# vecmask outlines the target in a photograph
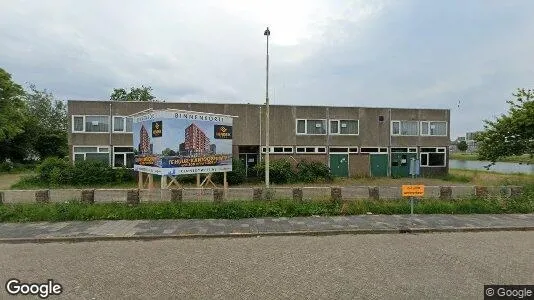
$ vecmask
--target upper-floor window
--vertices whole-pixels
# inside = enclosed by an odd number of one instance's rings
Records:
[[[296,122],[296,134],[318,135],[322,135],[326,134],[326,120],[322,119],[297,119]]]
[[[447,122],[445,121],[421,121],[421,135],[440,136],[447,136]]]
[[[92,132],[96,133],[103,132],[109,132],[109,125],[110,121],[108,116],[96,115],[91,116],[72,116],[72,132]]]
[[[394,135],[412,136],[416,136],[419,135],[419,121],[392,121],[391,130],[391,134]]]
[[[357,120],[330,120],[330,134],[337,135],[358,135],[359,133],[359,121]]]
[[[132,131],[133,118],[129,117],[118,116],[114,116],[113,119],[113,132],[122,132],[131,133]]]

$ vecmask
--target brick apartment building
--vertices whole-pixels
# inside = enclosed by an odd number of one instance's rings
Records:
[[[304,159],[318,161],[328,164],[336,176],[408,176],[410,158],[420,158],[422,175],[447,173],[450,135],[450,111],[445,109],[422,109],[273,105],[271,105],[270,146],[271,159],[285,158],[294,163]],[[256,104],[234,104],[96,101],[85,101],[69,100],[68,104],[69,124],[69,147],[71,160],[100,159],[116,167],[133,165],[132,119],[127,116],[146,109],[178,109],[191,111],[235,115],[233,130],[233,155],[247,164],[247,170],[257,163],[267,150],[265,146],[265,121],[264,106]],[[203,139],[193,128],[189,134],[200,137],[194,146],[180,145],[180,150],[201,147],[210,148],[209,140]],[[147,149],[145,144],[135,146]]]

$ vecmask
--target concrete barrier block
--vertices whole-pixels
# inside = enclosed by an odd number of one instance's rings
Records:
[[[368,187],[341,187],[341,190],[343,202],[344,201],[366,200],[369,198],[369,191]]]
[[[50,201],[50,191],[48,190],[39,190],[35,191],[35,201],[38,203],[49,203]]]
[[[220,188],[217,188],[213,190],[213,201],[217,203],[223,202],[224,198],[224,190]]]
[[[522,195],[524,190],[525,189],[521,186],[514,186],[510,187],[510,197],[518,197]]]
[[[475,196],[479,198],[483,198],[488,196],[488,188],[484,186],[475,186]]]
[[[382,199],[400,199],[402,198],[402,194],[401,187],[385,187],[381,186],[380,188],[379,186],[379,198]]]
[[[161,189],[160,192],[160,201],[165,202],[169,202],[171,199],[171,190],[169,189]]]
[[[331,192],[330,187],[304,187],[302,188],[303,196],[303,201],[329,201],[331,196]]]
[[[17,203],[31,203],[35,202],[35,190],[4,190],[3,193],[3,203],[10,203],[8,204]]]
[[[132,205],[136,205],[140,203],[140,191],[137,189],[132,189],[127,191],[127,198],[126,200],[127,204]]]
[[[170,198],[171,202],[176,203],[182,202],[183,200],[183,190],[181,189],[171,189],[170,191],[171,195]]]
[[[487,188],[486,186],[487,192],[487,196],[485,197],[494,198],[505,198],[509,196],[509,190],[507,187],[499,186],[488,186]]]
[[[293,188],[292,193],[292,197],[293,201],[298,202],[302,202],[303,198],[303,193],[302,188]]]
[[[2,205],[4,201],[4,192],[2,191],[0,191],[0,205]]]
[[[183,191],[183,201],[192,202],[212,202],[213,200],[213,189],[209,188],[184,188]]]
[[[441,194],[440,187],[438,186],[425,186],[424,194],[423,198],[428,199],[439,199]]]
[[[475,195],[475,191],[473,186],[452,186],[452,198],[455,199],[459,199],[472,197]]]
[[[161,202],[162,200],[162,190],[158,189],[149,190],[147,189],[141,189],[143,190],[139,190],[139,201],[142,202]]]
[[[226,195],[226,200],[229,201],[251,201],[253,198],[253,189],[251,188],[228,188]]]
[[[49,195],[50,193],[50,201],[52,202],[56,202],[63,203],[69,201],[81,201],[82,195],[82,190],[78,189],[51,189]]]
[[[441,186],[440,188],[440,192],[439,199],[442,200],[448,200],[452,199],[452,187],[448,186]]]
[[[272,189],[274,193],[273,197],[273,200],[288,200],[293,199],[293,188],[289,187],[277,187],[275,188],[271,188],[271,191]]]
[[[331,201],[335,202],[339,202],[343,201],[342,192],[340,187],[331,187]]]
[[[89,190],[82,190],[81,193],[81,201],[82,203],[93,204],[95,200],[94,198],[95,192],[94,188]]]
[[[379,200],[380,198],[380,191],[378,187],[368,187],[369,199],[374,200]]]
[[[263,189],[261,188],[254,188],[253,191],[253,200],[255,201],[259,201],[263,199]]]
[[[96,203],[109,202],[121,202],[125,203],[127,200],[127,189],[95,189],[94,194],[94,200]]]

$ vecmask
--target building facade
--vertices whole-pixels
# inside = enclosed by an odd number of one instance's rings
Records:
[[[271,159],[287,159],[293,163],[303,160],[319,161],[327,164],[336,176],[385,176],[402,177],[409,176],[410,159],[419,159],[422,175],[447,174],[450,134],[450,111],[443,109],[416,109],[270,105],[270,149],[265,148],[265,114],[263,105],[251,104],[176,103],[160,102],[77,101],[71,99],[68,103],[70,160],[101,159],[116,167],[133,165],[132,119],[127,116],[146,109],[174,109],[232,115],[238,116],[233,123],[233,155],[246,163],[247,172],[270,150]],[[200,138],[199,142],[194,147],[210,150],[209,140]],[[152,151],[148,142],[135,146],[138,151]],[[185,144],[179,146],[180,152],[191,147]]]

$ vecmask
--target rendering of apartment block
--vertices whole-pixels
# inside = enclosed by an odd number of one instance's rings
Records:
[[[144,102],[88,101],[70,100],[68,106],[70,127],[69,142],[71,160],[100,159],[116,167],[133,165],[132,119],[127,116],[146,109],[176,109],[238,116],[233,122],[233,156],[244,161],[248,170],[260,161],[268,150],[272,160],[284,158],[294,163],[303,160],[319,161],[328,165],[335,176],[385,176],[402,177],[409,176],[409,165],[412,158],[420,159],[422,175],[447,174],[450,133],[450,111],[445,109],[424,109],[306,106],[270,105],[270,149],[265,148],[265,106],[256,104],[223,104],[179,102]],[[210,139],[193,128],[186,130],[186,142],[179,146],[180,151],[195,149],[211,150]],[[142,139],[141,145],[135,145],[138,151],[151,151],[150,144]]]

